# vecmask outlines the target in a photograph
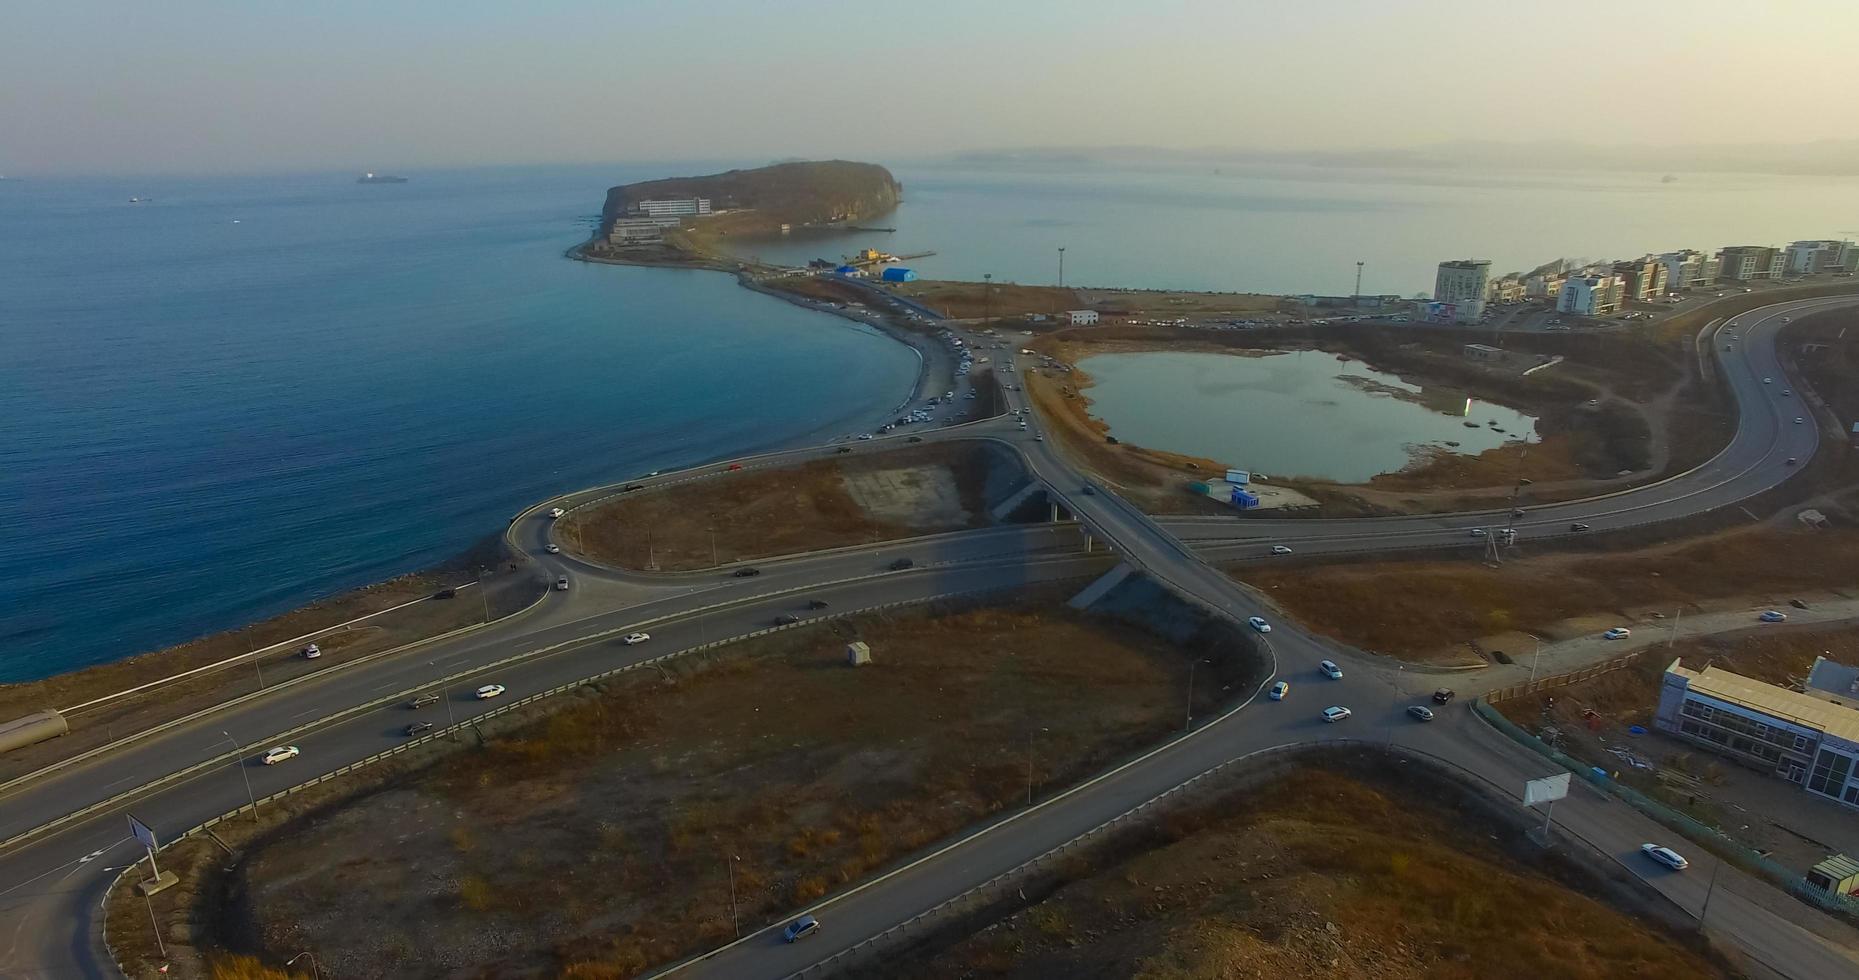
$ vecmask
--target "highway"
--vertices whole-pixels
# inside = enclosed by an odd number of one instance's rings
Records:
[[[735,578],[732,566],[675,574],[627,573],[544,552],[552,527],[548,508],[585,506],[636,485],[656,490],[740,469],[779,467],[837,451],[813,446],[661,474],[539,503],[511,522],[510,540],[572,584],[526,613],[465,636],[327,674],[27,784],[0,800],[0,841],[97,804],[106,805],[0,851],[0,977],[115,976],[99,941],[98,903],[117,869],[135,857],[123,815],[130,810],[168,836],[263,796],[399,744],[411,719],[464,721],[499,704],[470,695],[482,683],[504,683],[510,700],[639,660],[760,629],[818,599],[838,614],[898,602],[1100,574],[1121,560],[1208,608],[1242,620],[1268,607],[1208,561],[1263,557],[1273,543],[1315,554],[1378,551],[1404,547],[1478,547],[1470,528],[1504,526],[1508,512],[1348,521],[1240,518],[1148,518],[1114,493],[1088,484],[1057,447],[1007,417],[936,429],[906,430],[853,447],[860,453],[921,441],[987,438],[1021,454],[1029,472],[1079,524],[994,528],[758,562],[759,575]],[[889,928],[1217,765],[1258,750],[1341,737],[1387,741],[1444,759],[1510,791],[1553,768],[1455,709],[1428,727],[1405,723],[1404,707],[1435,687],[1436,677],[1346,649],[1280,621],[1270,636],[1279,674],[1294,686],[1289,701],[1247,703],[1138,761],[1006,821],[900,873],[829,899],[817,908],[830,927],[804,944],[785,946],[763,931],[683,971],[716,976],[784,976]],[[1856,301],[1825,299],[1785,303],[1740,315],[1735,349],[1710,346],[1739,404],[1739,427],[1729,447],[1702,467],[1660,483],[1589,500],[1529,507],[1515,523],[1520,539],[1565,534],[1579,521],[1594,534],[1732,505],[1781,483],[1817,450],[1818,427],[1781,372],[1772,342],[1782,318]],[[1800,928],[1818,914],[1726,868],[1711,906],[1711,927],[1787,976],[1852,977],[1855,963]],[[1584,790],[1556,810],[1556,817],[1688,909],[1700,906],[1701,875],[1658,874],[1632,853],[1640,841],[1673,836],[1618,803]],[[284,742],[303,746],[302,758],[270,768],[251,761],[264,747]],[[1357,715],[1341,725],[1322,724],[1316,712],[1333,703],[1349,704]],[[1342,682],[1318,678],[1314,664],[1326,656],[1346,664]],[[404,702],[414,690],[436,690],[442,703],[416,711]],[[1079,526],[1113,553],[1080,554]],[[617,637],[642,628],[653,635],[648,643],[624,647]],[[1023,409],[1023,391],[1007,391],[1008,408]],[[898,557],[910,557],[915,568],[891,570]],[[116,795],[156,782],[125,801]]]

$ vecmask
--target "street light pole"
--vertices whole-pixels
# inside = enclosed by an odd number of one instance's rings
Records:
[[[1061,246],[1057,248],[1058,254],[1058,286],[1062,288],[1064,284],[1063,270],[1065,247]]]
[[[308,957],[313,971],[313,980],[320,980],[320,969],[314,956],[311,952],[307,950],[296,955],[286,962],[286,967],[289,968],[299,959]]]
[[[729,873],[732,919],[736,938],[741,938],[738,906],[736,888],[734,880],[734,864],[740,861],[739,856],[732,854],[726,864]]]
[[[248,798],[253,809],[254,820],[257,819],[258,806],[249,779],[240,745],[227,731],[222,729],[222,733],[233,746],[235,750],[235,763],[238,767],[248,793]]]
[[[484,581],[485,573],[486,569],[481,565],[477,575],[477,583],[480,590],[480,595],[484,618],[486,624],[490,623],[490,617],[488,607],[488,599]]]
[[[992,277],[991,273],[984,273],[984,315],[982,320],[981,327],[985,329],[991,317],[991,281]]]
[[[1714,863],[1712,872],[1707,889],[1707,893],[1699,915],[1698,926],[1699,932],[1705,928],[1709,905],[1713,894],[1718,872],[1721,868],[1723,861],[1719,857]]]
[[[1530,679],[1531,684],[1536,679],[1538,666],[1540,662],[1540,654],[1541,642],[1540,637],[1534,637],[1535,643],[1535,652],[1532,663]]]
[[[1187,700],[1184,725],[1184,731],[1191,730],[1192,724],[1194,681],[1195,670],[1200,658],[1193,658],[1190,662],[1190,669],[1188,677]]]
[[[1030,728],[1028,732],[1026,757],[1027,767],[1027,805],[1032,807],[1034,800],[1034,760],[1033,751],[1035,731]],[[1049,728],[1039,728],[1036,732],[1049,732]]]

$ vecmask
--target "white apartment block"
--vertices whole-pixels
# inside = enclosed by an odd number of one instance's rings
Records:
[[[1475,322],[1483,315],[1489,289],[1489,260],[1465,259],[1440,262],[1437,269],[1433,301],[1454,305],[1458,322]]]
[[[683,199],[648,200],[638,202],[636,208],[639,212],[654,217],[671,217],[702,216],[712,214],[710,199],[698,198],[685,198]]]
[[[1563,284],[1557,300],[1557,312],[1586,316],[1606,316],[1619,310],[1624,290],[1624,284],[1619,277],[1609,274],[1590,274],[1569,277]]]
[[[1785,250],[1785,272],[1791,275],[1809,275],[1848,271],[1852,271],[1855,259],[1859,257],[1859,249],[1849,240],[1814,240],[1793,242]]]

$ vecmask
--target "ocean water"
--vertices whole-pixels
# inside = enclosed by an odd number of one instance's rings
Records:
[[[1351,295],[1359,260],[1364,293],[1408,295],[1431,291],[1438,261],[1466,257],[1489,258],[1495,272],[1526,270],[1558,257],[1622,258],[1682,248],[1859,236],[1859,179],[1680,172],[1673,184],[1647,173],[1507,172],[1475,173],[1363,168],[1164,166],[1034,163],[987,167],[900,163],[890,167],[904,186],[904,202],[894,214],[867,221],[897,232],[854,232],[728,243],[737,253],[785,263],[840,257],[866,245],[896,254],[937,253],[905,263],[925,278],[1051,283],[1058,281],[1059,247],[1064,247],[1065,283],[1075,285]]]
[[[915,352],[867,328],[744,291],[726,274],[584,265],[560,254],[585,236],[608,184],[709,168],[696,166],[545,168],[417,174],[407,185],[356,185],[352,173],[212,180],[43,179],[0,182],[0,598],[0,681],[24,680],[129,655],[245,623],[443,559],[500,528],[518,510],[552,493],[852,428],[905,398],[918,370]]]

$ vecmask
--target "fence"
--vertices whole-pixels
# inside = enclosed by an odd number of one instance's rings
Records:
[[[1734,839],[1722,830],[1694,818],[1608,777],[1604,771],[1561,752],[1519,727],[1481,698],[1472,703],[1476,715],[1512,740],[1562,766],[1597,788],[1621,800],[1643,814],[1753,875],[1760,877],[1818,908],[1851,917],[1859,917],[1859,900],[1829,894],[1807,885],[1803,876]]]
[[[1557,688],[1577,683],[1621,669],[1634,663],[1645,651],[1639,651],[1609,661],[1576,670],[1494,690],[1485,696],[1486,701],[1494,704],[1499,702],[1549,689]]]

